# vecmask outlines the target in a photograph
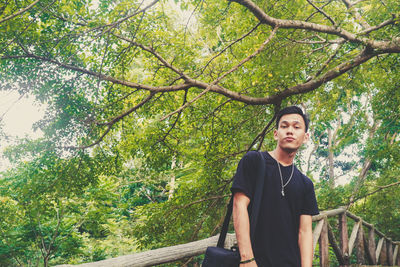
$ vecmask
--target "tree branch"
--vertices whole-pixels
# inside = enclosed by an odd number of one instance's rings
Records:
[[[107,122],[105,123],[99,123],[99,125],[112,125],[119,121],[126,116],[130,114],[142,106],[150,100],[156,94],[154,93],[150,93],[148,97],[147,97],[138,104],[135,106],[126,111],[119,115],[113,118]]]
[[[271,119],[264,128],[253,140],[250,146],[248,147],[247,152],[250,151],[255,144],[258,140],[260,137],[260,143],[257,148],[257,150],[260,150],[261,147],[264,139],[267,132],[267,131],[275,120],[276,118],[277,111],[279,110],[280,106],[280,104],[275,106],[275,111],[273,116]]]
[[[296,20],[291,20],[279,19],[272,17],[268,15],[260,8],[256,4],[250,0],[227,0],[229,1],[236,2],[241,5],[245,7],[255,15],[260,22],[271,26],[272,27],[286,28],[293,29],[303,29],[317,32],[321,32],[336,35],[341,37],[347,40],[358,43],[363,43],[364,41],[360,39],[354,34],[342,29],[338,27],[329,26],[308,22]]]
[[[178,109],[163,117],[161,120],[163,120],[182,110],[197,100],[201,97],[206,93],[212,89],[212,87],[219,83],[220,81],[228,75],[235,71],[241,66],[259,54],[272,39],[278,29],[279,28],[274,28],[270,35],[269,36],[256,51],[244,59],[235,66],[231,68],[231,69],[220,76],[214,81],[209,85],[197,96]]]
[[[50,240],[48,249],[46,257],[48,258],[51,254],[51,251],[54,250],[52,247],[55,242],[56,238],[58,235],[59,230],[61,222],[60,216],[59,214],[59,210],[57,209],[56,208],[57,222],[56,228],[53,234],[52,239]]]
[[[235,2],[247,8],[262,23],[269,25],[272,27],[278,27],[284,29],[300,29],[329,34],[335,35],[343,38],[348,41],[355,43],[359,43],[377,50],[385,51],[385,53],[400,53],[400,39],[398,38],[394,40],[388,41],[379,41],[373,40],[366,38],[361,38],[356,34],[354,34],[339,27],[329,26],[313,23],[297,20],[291,20],[279,19],[272,17],[268,15],[259,7],[255,3],[250,0],[229,0],[227,1]]]
[[[308,16],[305,20],[305,21],[309,21],[315,14],[319,13],[318,10],[314,12]],[[326,6],[330,4],[332,1],[333,0],[330,0],[328,1],[323,5],[319,8],[322,9]]]
[[[186,44],[186,34],[188,31],[188,27],[191,19],[198,8],[200,6],[203,4],[204,0],[202,0],[198,2],[194,9],[191,13],[187,21],[186,22],[184,33],[184,44]]]
[[[385,21],[381,23],[380,24],[373,27],[370,27],[360,32],[359,34],[367,34],[371,32],[382,28],[389,25],[395,24],[396,22],[397,21],[395,16],[392,17],[394,18]]]
[[[205,65],[200,73],[197,77],[199,77],[213,60],[222,54],[228,49],[230,48],[235,44],[239,42],[248,36],[256,30],[261,24],[262,23],[258,23],[255,27],[253,27],[250,31],[246,33],[236,40],[232,42],[222,50],[216,55],[211,58]]]
[[[146,51],[150,53],[154,56],[166,67],[170,69],[178,74],[186,80],[189,78],[181,71],[177,68],[173,66],[173,65],[169,63],[158,53],[151,47],[143,45],[123,36],[116,34],[113,33],[114,36],[131,44],[142,49],[142,50]]]
[[[365,198],[374,194],[382,190],[398,185],[400,185],[400,181],[397,181],[397,182],[383,186],[377,186],[379,187],[375,190],[361,197],[356,198],[352,200],[350,204],[351,204],[363,198]]]
[[[0,52],[1,55],[12,43],[13,43],[30,27],[39,16],[41,14],[46,10],[57,1],[55,0],[51,2],[48,5],[38,12],[31,22],[26,25],[25,28],[24,28],[20,31],[18,35],[17,35],[4,46]]]
[[[83,73],[103,80],[133,88],[145,90],[155,93],[179,91],[188,89],[194,87],[220,94],[237,101],[252,105],[260,105],[277,104],[283,99],[293,95],[301,94],[309,92],[317,88],[323,84],[331,80],[356,67],[372,58],[378,54],[366,49],[354,58],[335,67],[328,71],[318,79],[312,79],[302,84],[299,84],[282,91],[274,95],[263,97],[254,97],[240,94],[240,93],[233,91],[216,84],[211,84],[189,78],[185,83],[171,86],[158,86],[160,87],[146,85],[118,79],[113,77],[70,64],[62,63],[56,60],[49,58],[30,54],[22,56],[5,56],[0,59],[32,58],[54,64],[67,69]],[[263,49],[264,45],[258,49],[258,50],[213,82],[218,82],[227,75],[235,70],[256,55]]]
[[[130,109],[119,115],[111,119],[107,122],[103,123],[97,123],[97,125],[103,126],[107,126],[107,127],[103,134],[94,142],[88,145],[76,147],[74,146],[70,147],[66,147],[64,148],[71,149],[86,149],[94,146],[100,143],[104,138],[110,131],[111,130],[113,125],[136,110],[142,106],[150,100],[155,94],[156,93],[150,93],[148,97],[147,97],[138,104]]]
[[[348,1],[350,0],[342,0],[342,1],[346,6],[348,9],[352,8],[352,7],[361,2],[366,1],[364,0],[360,0],[353,2]]]
[[[368,157],[365,161],[361,170],[357,181],[354,189],[349,199],[349,201],[347,205],[347,209],[354,203],[359,190],[363,185],[368,172],[371,166],[372,162],[373,161],[369,158]],[[381,123],[374,120],[372,126],[371,126],[368,138],[372,139],[374,135],[380,124]]]
[[[310,77],[309,80],[315,79],[317,77],[322,73],[333,59],[334,59],[338,52],[340,47],[342,46],[340,44],[335,50],[333,54],[330,56],[328,58],[322,65],[320,69],[315,73],[316,74],[312,76],[314,77]]]
[[[317,88],[323,84],[337,77],[374,57],[376,55],[373,53],[371,53],[366,49],[354,58],[337,66],[332,68],[319,78],[313,79],[302,84],[297,85],[287,89],[274,96],[271,96],[264,100],[269,102],[270,104],[279,99],[283,99],[291,95],[302,94],[313,90]]]
[[[334,20],[325,12],[321,9],[316,6],[311,0],[307,0],[308,3],[312,6],[320,13],[328,19],[332,24],[332,25],[336,26],[336,24]]]
[[[163,137],[163,138],[160,139],[159,142],[164,142],[166,138],[175,127],[177,123],[179,120],[180,116],[182,112],[181,110],[178,114],[178,115],[173,123],[167,132]],[[185,92],[183,101],[182,106],[186,104],[187,100],[187,98],[188,90],[185,91]]]
[[[356,4],[362,1],[364,1],[363,0],[356,2],[352,3],[348,0],[342,0],[342,1],[345,5],[347,9],[348,9],[350,14],[352,14],[363,28],[369,28],[371,27],[364,18],[363,18],[358,10],[353,9],[352,7]]]
[[[197,204],[207,201],[213,200],[217,200],[222,199],[226,197],[227,197],[231,196],[229,194],[227,195],[222,195],[209,197],[204,199],[200,199],[184,205],[176,208],[174,209],[178,209],[178,208],[183,210],[186,209],[191,206]]]
[[[35,0],[35,1],[26,7],[15,13],[5,18],[0,20],[0,24],[5,22],[6,21],[10,20],[24,13],[36,5],[40,0]]]
[[[20,56],[5,56],[1,57],[2,60],[7,59],[29,58],[33,58],[37,60],[47,62],[52,64],[57,65],[63,68],[79,72],[98,78],[102,80],[111,82],[117,84],[123,85],[132,88],[141,89],[156,93],[161,92],[167,92],[184,90],[194,86],[190,84],[186,83],[178,85],[172,86],[163,86],[157,87],[146,85],[136,83],[124,80],[119,79],[100,73],[77,66],[71,64],[63,63],[51,58],[31,54]]]
[[[100,27],[97,28],[104,28],[109,27],[105,32],[104,30],[101,34],[107,33],[120,24],[125,21],[141,13],[143,13],[156,4],[160,0],[154,0],[154,1],[148,4],[147,6],[140,10],[135,12],[134,13],[130,15],[120,19],[114,22],[109,24],[103,25]]]

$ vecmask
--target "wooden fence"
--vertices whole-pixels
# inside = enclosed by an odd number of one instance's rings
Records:
[[[343,208],[339,208],[333,210],[325,211],[320,214],[312,217],[315,225],[313,229],[313,239],[314,257],[318,257],[320,266],[324,267],[336,265],[345,266],[355,263],[362,265],[371,265],[400,266],[400,259],[399,250],[400,242],[394,242],[379,231],[372,225],[364,221],[359,217],[347,211]],[[215,246],[219,236],[214,236],[209,238],[185,244],[157,249],[95,262],[88,263],[77,265],[81,267],[126,267],[130,266],[134,267],[151,266],[178,261],[203,254],[208,246]],[[234,234],[228,234],[225,243],[225,247],[229,248],[237,242]],[[329,246],[333,250],[335,257],[329,257]],[[74,265],[58,265],[58,267],[69,267]],[[348,232],[351,225],[351,233],[349,239]],[[318,243],[318,253],[314,253]],[[348,224],[348,218],[352,220]],[[334,227],[330,226],[334,223]]]
[[[333,210],[323,212],[319,215],[313,217],[313,221],[317,222],[313,232],[313,244],[314,250],[319,240],[319,252],[320,266],[325,267],[330,265],[329,260],[329,245],[331,246],[336,257],[337,262],[341,266],[349,265],[352,261],[358,264],[400,266],[399,248],[400,242],[393,242],[390,238],[386,237],[383,233],[374,228],[374,226],[364,221],[359,217],[347,211],[343,208]],[[329,217],[335,217],[338,216],[336,234],[329,222]],[[353,219],[353,225],[350,238],[348,236],[348,231],[349,225],[347,222],[347,218]],[[354,248],[356,248],[356,255],[352,258]],[[339,244],[336,240],[339,239]],[[367,231],[368,237],[366,235]]]

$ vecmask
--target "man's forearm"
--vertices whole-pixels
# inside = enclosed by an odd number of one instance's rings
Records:
[[[308,267],[312,266],[312,260],[313,256],[312,247],[312,234],[311,232],[309,233],[300,233],[299,236],[299,243],[301,258],[301,266],[304,267]]]
[[[301,266],[304,267],[311,267],[312,265],[313,256],[312,237],[312,224],[311,217],[310,215],[307,219],[308,215],[307,217],[301,218],[301,225],[299,231],[299,242],[298,240],[300,250],[301,260]]]
[[[246,260],[250,259],[254,257],[250,239],[250,225],[248,213],[247,206],[242,204],[235,201],[233,209],[233,217],[234,227],[239,248],[241,260]]]

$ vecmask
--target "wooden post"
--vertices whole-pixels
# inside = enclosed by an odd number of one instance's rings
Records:
[[[397,265],[400,266],[400,244],[397,245],[398,249],[397,260]]]
[[[348,237],[347,218],[346,213],[343,213],[339,215],[339,226],[340,240],[340,244],[345,263],[346,265],[350,264],[349,258],[350,259],[348,243]]]
[[[328,222],[328,233],[329,243],[331,244],[331,248],[332,247],[337,259],[340,266],[344,266],[346,264],[341,250],[339,247],[333,232]]]
[[[378,242],[378,244],[376,250],[376,263],[378,264],[380,262],[381,258],[380,255],[381,257],[381,252],[384,240],[384,238],[381,238]]]
[[[382,247],[380,257],[380,264],[383,265],[388,265],[387,260],[387,242],[385,238],[383,236],[383,240]]]
[[[390,266],[394,265],[393,258],[393,249],[391,240],[387,240],[387,257],[388,265]]]
[[[323,267],[329,267],[329,249],[328,232],[328,228],[327,223],[328,223],[326,218],[324,218],[323,221],[324,221],[322,229],[320,236],[319,242],[320,258],[320,266]]]
[[[317,243],[321,233],[324,222],[324,221],[325,220],[321,219],[316,226],[313,231],[313,257],[314,259],[314,254],[316,246]]]
[[[356,251],[357,259],[357,263],[360,264],[364,264],[365,262],[364,257],[365,259],[364,250],[364,246],[363,237],[364,233],[363,232],[362,221],[359,221],[360,226],[359,227],[357,235],[357,253]]]
[[[400,257],[398,257],[399,247],[398,243],[397,245],[395,245],[394,253],[393,258],[393,263],[394,267],[395,265],[399,265],[400,261]]]
[[[360,227],[361,221],[355,223],[353,227],[349,242],[349,256],[351,256],[354,246],[356,239],[358,235],[358,231]]]
[[[369,260],[370,260],[369,264],[371,264],[376,265],[377,263],[376,255],[375,250],[376,252],[375,237],[375,230],[376,229],[372,228],[369,230],[368,239],[368,247],[367,247],[369,254]]]

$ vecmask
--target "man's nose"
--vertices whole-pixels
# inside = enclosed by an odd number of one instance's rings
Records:
[[[293,132],[294,128],[291,126],[290,125],[287,129],[286,135],[287,134],[293,134]]]

